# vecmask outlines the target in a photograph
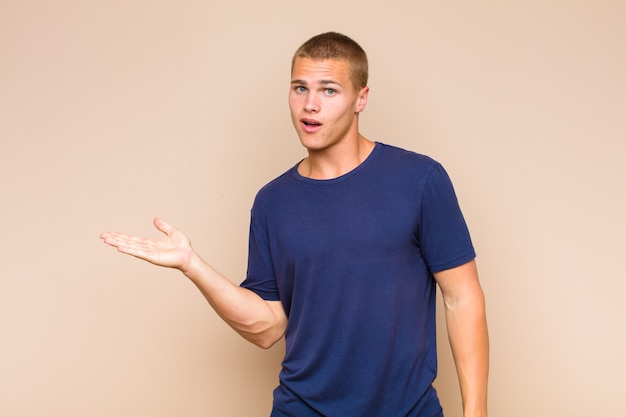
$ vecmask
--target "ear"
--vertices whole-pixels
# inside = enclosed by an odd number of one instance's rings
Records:
[[[370,87],[366,86],[359,91],[357,100],[356,105],[355,112],[358,113],[362,112],[365,108],[368,100],[369,88]]]

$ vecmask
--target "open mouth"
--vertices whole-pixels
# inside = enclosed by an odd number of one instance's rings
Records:
[[[322,126],[320,125],[322,124],[314,120],[303,119],[302,122],[305,126],[312,127]]]

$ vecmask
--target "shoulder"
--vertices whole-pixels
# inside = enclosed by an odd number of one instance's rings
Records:
[[[259,191],[259,193],[271,192],[275,190],[280,189],[289,183],[292,176],[292,172],[297,165],[290,168],[277,177],[272,180],[263,186]]]
[[[254,202],[255,207],[267,205],[270,202],[279,199],[287,194],[289,194],[295,185],[294,176],[293,172],[296,168],[298,164],[296,164],[263,186],[257,193]]]
[[[380,148],[380,154],[382,158],[388,161],[392,160],[400,163],[404,163],[416,166],[431,167],[435,165],[439,165],[439,162],[427,155],[395,146],[380,142],[377,143]]]
[[[418,178],[423,180],[429,177],[433,171],[443,170],[441,163],[427,155],[395,146],[379,142],[380,151],[379,154],[379,164],[394,170],[396,174],[401,173],[410,177],[414,180]]]

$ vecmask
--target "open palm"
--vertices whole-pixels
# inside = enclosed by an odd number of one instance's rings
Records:
[[[115,232],[105,232],[100,235],[101,239],[107,244],[116,248],[119,252],[127,254],[143,259],[156,265],[181,269],[185,268],[190,262],[192,251],[190,240],[181,232],[158,217],[154,219],[154,226],[166,235],[160,239],[150,239],[133,236]]]

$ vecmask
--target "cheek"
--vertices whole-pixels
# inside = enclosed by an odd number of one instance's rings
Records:
[[[290,95],[288,101],[289,109],[292,116],[293,118],[297,109],[298,109],[297,100],[295,99]]]
[[[345,103],[335,103],[336,105],[331,108],[329,113],[332,118],[337,121],[344,121],[349,119],[351,120],[354,114],[354,110],[353,107],[349,106]]]
[[[290,106],[300,101],[301,101],[301,95],[296,94],[293,90],[290,90],[288,96],[288,101]]]

